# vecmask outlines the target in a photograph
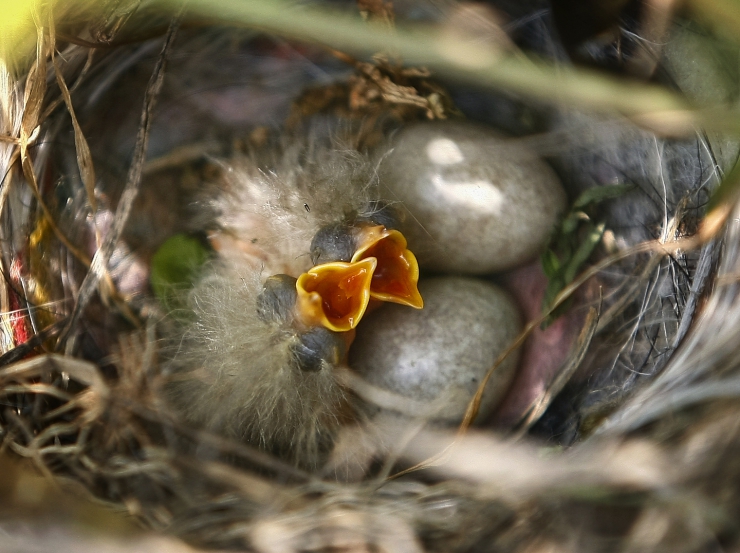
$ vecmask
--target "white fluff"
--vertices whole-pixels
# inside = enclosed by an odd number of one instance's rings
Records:
[[[346,396],[335,380],[330,366],[317,372],[301,372],[291,354],[290,345],[298,339],[295,334],[280,326],[262,321],[257,315],[255,300],[261,289],[260,277],[246,265],[230,266],[216,263],[192,292],[192,306],[195,312],[195,320],[186,330],[172,363],[175,372],[169,396],[188,421],[208,430],[244,441],[275,453],[300,465],[315,466],[327,451],[343,417],[350,415]]]
[[[276,147],[233,159],[224,164],[224,192],[216,201],[219,226],[223,229],[222,256],[246,256],[255,266],[263,269],[265,276],[281,273],[297,276],[311,267],[309,247],[316,230],[329,223],[338,222],[351,213],[364,210],[370,200],[377,199],[377,182],[373,167],[367,158],[347,143],[339,144],[336,138],[320,137],[321,130],[311,129],[308,133],[286,138]]]
[[[322,226],[365,208],[375,189],[369,163],[358,151],[328,147],[330,143],[305,137],[282,144],[277,153],[248,156],[226,162],[224,192],[215,201],[221,233],[219,259],[208,268],[189,296],[195,319],[174,338],[178,345],[170,363],[170,398],[186,420],[208,430],[244,441],[301,466],[317,469],[328,454],[341,424],[354,418],[347,395],[335,378],[331,365],[316,372],[301,371],[290,347],[300,338],[292,324],[268,323],[258,317],[256,299],[266,278],[279,272],[296,276],[310,267],[309,247],[314,234]]]

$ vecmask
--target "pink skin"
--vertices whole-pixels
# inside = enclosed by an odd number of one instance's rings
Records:
[[[578,335],[583,322],[580,310],[573,309],[557,319],[546,329],[536,328],[524,344],[517,374],[506,397],[493,416],[493,423],[498,427],[509,428],[516,424],[525,413],[535,399],[539,397],[564,363]],[[519,304],[526,323],[542,315],[542,302],[547,282],[538,260],[529,264],[504,274],[501,282],[515,298]]]

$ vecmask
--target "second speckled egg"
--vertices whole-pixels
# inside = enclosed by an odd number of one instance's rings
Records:
[[[521,316],[518,308],[508,294],[498,286],[482,280],[462,277],[440,277],[420,281],[419,288],[425,303],[423,310],[414,310],[402,305],[385,305],[367,316],[357,328],[357,336],[350,350],[350,366],[371,384],[418,402],[426,402],[435,407],[433,419],[454,423],[461,421],[469,402],[486,374],[501,353],[512,344],[521,329]],[[519,352],[514,350],[494,372],[486,388],[480,410],[481,418],[490,414],[507,390],[518,365]]]

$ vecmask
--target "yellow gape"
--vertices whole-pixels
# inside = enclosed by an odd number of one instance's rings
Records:
[[[315,266],[297,279],[296,286],[298,296],[296,309],[298,319],[308,326],[322,325],[330,330],[338,332],[348,331],[356,327],[366,310],[370,297],[371,281],[378,262],[375,258],[368,258],[356,263],[332,262]]]
[[[358,247],[352,258],[353,263],[364,259],[377,258],[377,267],[373,275],[370,290],[370,296],[374,299],[396,303],[413,307],[420,310],[423,306],[423,301],[418,289],[419,270],[417,261],[414,255],[407,247],[407,242],[402,233],[396,230],[388,230],[383,225],[362,227],[357,231]]]

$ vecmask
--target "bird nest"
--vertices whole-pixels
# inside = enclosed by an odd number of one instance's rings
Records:
[[[726,63],[736,52],[689,20],[674,21],[669,10],[639,28],[665,39],[658,48],[622,27],[621,42],[593,40],[578,48],[553,39],[549,15],[537,2],[510,7],[508,25],[481,6],[408,3],[358,2],[369,23],[343,12],[300,10],[280,19],[281,3],[240,10],[226,3],[211,14],[197,2],[178,14],[159,5],[110,2],[69,11],[35,11],[36,52],[3,67],[0,216],[3,272],[0,436],[4,452],[31,460],[48,480],[79,490],[136,518],[145,526],[208,549],[247,549],[267,552],[329,550],[429,551],[646,550],[692,551],[737,546],[740,515],[738,402],[740,231],[734,193],[736,142],[719,132],[736,126],[729,119],[692,106],[732,101],[738,82]],[[480,397],[475,394],[458,429],[429,423],[422,416],[402,423],[403,445],[373,450],[373,432],[356,423],[343,436],[343,447],[368,454],[361,471],[329,471],[190,424],[166,399],[177,298],[158,295],[149,276],[161,245],[184,233],[202,242],[227,159],[260,149],[318,119],[348,134],[358,156],[384,142],[390,132],[413,121],[462,115],[504,131],[548,159],[563,181],[579,231],[556,230],[546,254],[571,268],[567,275],[550,266],[539,294],[545,296],[519,336],[492,366],[520,347],[535,369],[546,351],[563,351],[556,368],[519,375],[499,413],[490,421],[473,425]],[[396,402],[343,368],[337,375],[349,392],[386,407]],[[566,54],[616,66],[615,76],[569,68]],[[413,50],[414,42],[452,41],[446,58]],[[402,33],[404,16],[427,19],[426,34]],[[309,45],[341,22],[351,30],[323,40],[336,50]],[[522,47],[552,57],[552,65],[521,58]],[[394,55],[366,57],[392,35]],[[557,104],[539,86],[550,81]],[[699,65],[699,77],[681,69]],[[389,35],[395,16],[401,30]]]

